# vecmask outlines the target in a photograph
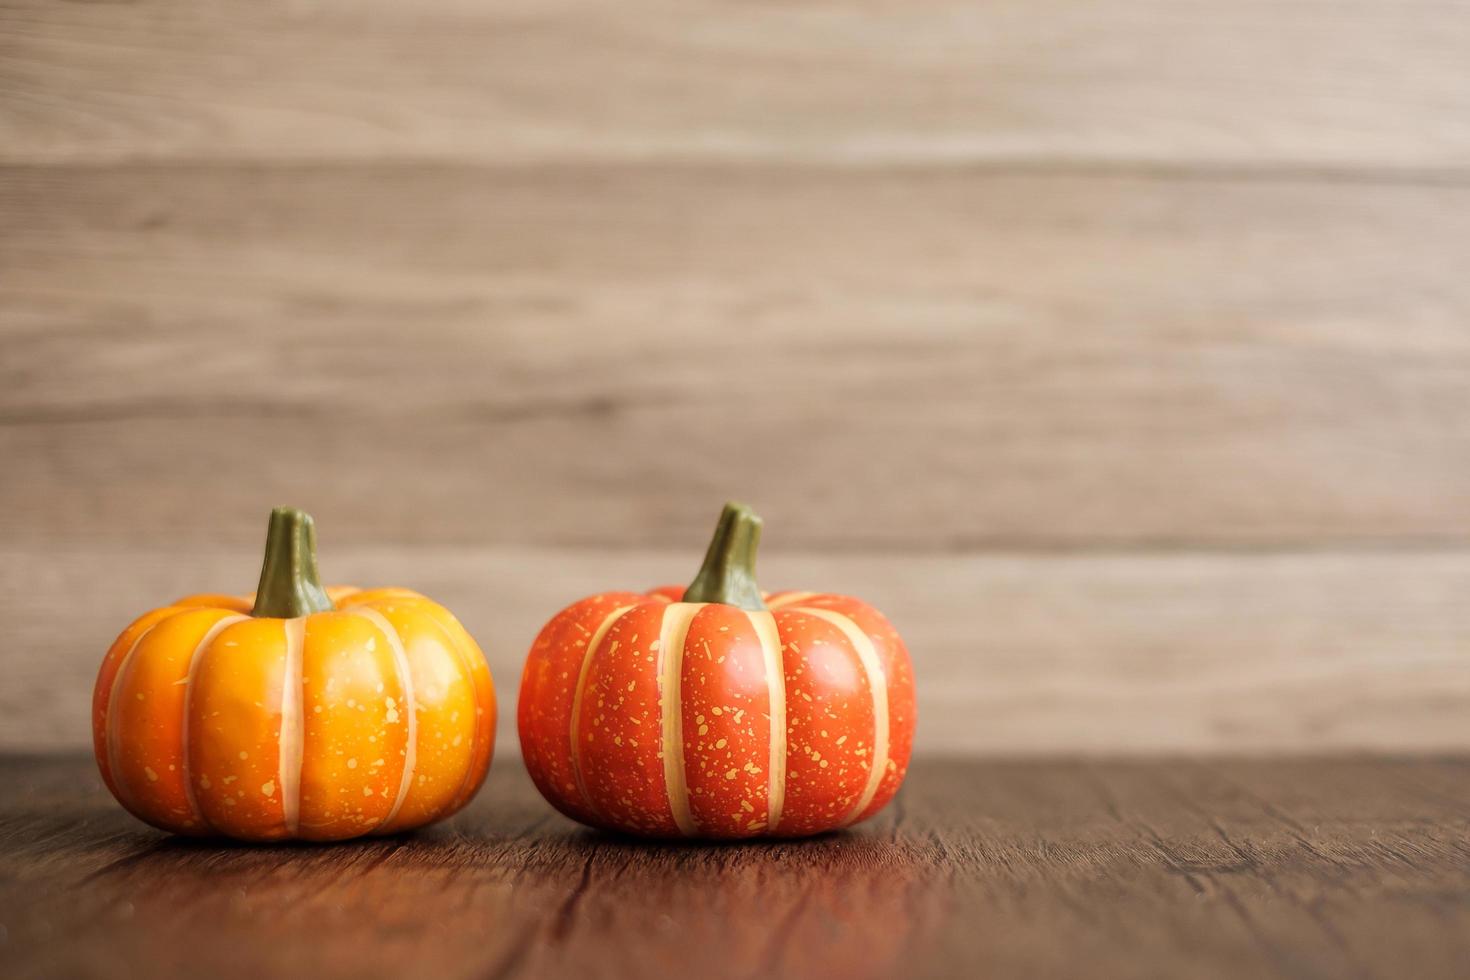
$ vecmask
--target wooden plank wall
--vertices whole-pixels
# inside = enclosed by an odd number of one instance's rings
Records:
[[[544,617],[586,591],[687,579],[721,500],[747,498],[767,515],[766,583],[856,591],[888,611],[911,640],[921,685],[921,751],[1026,752],[1470,749],[1470,5],[1416,0],[1219,4],[1193,0],[815,3],[188,3],[60,4],[0,3],[0,618],[6,633],[0,748],[82,746],[92,673],[110,637],[134,613],[183,591],[251,588],[266,510],[290,502],[316,513],[331,578],[416,585],[449,602],[487,647],[510,717],[521,654]]]

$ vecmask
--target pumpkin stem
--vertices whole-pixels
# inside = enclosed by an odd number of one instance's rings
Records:
[[[336,608],[320,582],[316,556],[316,535],[313,519],[299,509],[279,507],[273,510],[270,517],[264,560],[252,614],[257,617],[295,618]]]
[[[755,559],[763,522],[748,506],[733,502],[725,504],[700,571],[683,596],[684,602],[713,602],[733,605],[743,609],[761,611],[767,609],[755,580]]]

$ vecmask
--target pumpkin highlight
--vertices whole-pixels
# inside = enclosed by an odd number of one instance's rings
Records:
[[[610,592],[583,599],[559,613],[541,630],[528,655],[519,696],[518,726],[525,763],[538,789],[559,811],[588,826],[652,837],[726,839],[814,834],[856,823],[879,811],[897,793],[909,762],[915,722],[914,684],[908,653],[893,626],[871,606],[851,597],[813,592],[761,593],[755,583],[754,562],[762,522],[747,507],[726,505],[700,573],[689,588],[663,587],[647,593]]]
[[[410,589],[323,588],[317,572],[314,523],[302,512],[283,508],[272,512],[260,585],[254,598],[208,594],[190,596],[145,614],[123,630],[103,660],[93,697],[93,745],[101,775],[115,798],[136,817],[161,829],[184,835],[219,835],[248,840],[334,840],[406,830],[446,817],[470,801],[485,777],[493,751],[496,704],[490,671],[477,644],[448,610]]]

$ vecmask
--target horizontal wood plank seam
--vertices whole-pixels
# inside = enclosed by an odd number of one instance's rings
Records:
[[[593,172],[772,173],[918,177],[1031,178],[1205,182],[1228,184],[1336,184],[1405,187],[1470,188],[1470,169],[1447,167],[1400,167],[1370,164],[1359,166],[1279,163],[1245,164],[1205,161],[1196,163],[1138,160],[1069,161],[1051,158],[947,160],[900,159],[884,160],[846,160],[840,157],[748,157],[714,158],[681,156],[578,158],[510,161],[388,154],[367,159],[356,157],[270,158],[159,156],[77,158],[70,156],[0,159],[0,175],[31,173],[42,176],[66,172],[108,171],[119,173],[183,171],[223,173],[233,171],[252,179],[268,174],[378,171],[385,174],[453,171],[535,175]]]

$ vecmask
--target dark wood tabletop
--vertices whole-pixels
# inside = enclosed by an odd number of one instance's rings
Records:
[[[0,976],[33,977],[648,977],[1086,976],[1091,977],[1463,977],[1470,958],[1470,759],[1113,761],[921,759],[896,804],[859,829],[803,841],[717,846],[651,844],[584,831],[549,811],[515,760],[500,762],[472,807],[448,823],[413,835],[332,846],[235,846],[168,838],[133,821],[109,799],[85,756],[48,756],[0,760]]]

